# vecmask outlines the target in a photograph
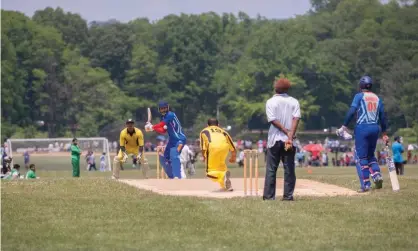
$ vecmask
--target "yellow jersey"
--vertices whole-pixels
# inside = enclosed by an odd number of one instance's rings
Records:
[[[203,152],[206,152],[212,148],[218,148],[227,145],[229,146],[229,150],[232,152],[236,151],[234,144],[231,137],[226,131],[221,128],[217,126],[208,126],[201,131],[200,136],[200,146]]]
[[[144,139],[143,134],[141,130],[135,127],[134,126],[134,131],[131,133],[128,132],[127,128],[123,129],[120,134],[120,145],[121,147],[125,147],[127,151],[137,151],[140,146],[144,146]]]

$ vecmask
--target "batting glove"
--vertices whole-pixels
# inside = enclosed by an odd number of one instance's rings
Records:
[[[147,122],[145,126],[145,130],[146,132],[150,132],[153,131],[153,127],[152,129],[153,125],[149,122]]]
[[[343,126],[336,131],[337,136],[344,138],[345,140],[349,140],[352,139],[352,135],[348,133],[346,128],[347,127]]]

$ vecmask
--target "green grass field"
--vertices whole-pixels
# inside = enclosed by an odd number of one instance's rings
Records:
[[[32,162],[37,163],[39,180],[2,181],[2,213],[2,250],[241,250],[418,250],[418,166],[407,166],[405,176],[399,177],[402,191],[392,193],[385,170],[384,190],[370,192],[367,196],[314,198],[308,197],[297,197],[295,202],[270,201],[265,203],[259,198],[207,199],[203,198],[164,196],[141,190],[109,179],[111,172],[82,172],[80,180],[71,178],[71,169],[68,158],[47,158],[32,156]],[[306,178],[357,189],[358,183],[354,167],[344,168],[312,168],[313,172],[309,174],[306,168],[297,168],[297,178]],[[131,169],[130,165],[126,165],[126,170],[121,172],[121,178],[142,178],[141,171]],[[237,177],[242,175],[242,169],[231,166],[232,176]],[[203,166],[199,165],[196,177],[204,177]],[[155,169],[155,159],[149,156],[150,167]],[[260,169],[260,176],[264,175],[264,168]],[[22,161],[16,156],[17,163]]]

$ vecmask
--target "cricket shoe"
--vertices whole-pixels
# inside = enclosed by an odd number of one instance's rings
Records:
[[[233,191],[232,186],[230,179],[230,171],[226,171],[224,178],[224,186],[226,191]]]
[[[371,191],[371,187],[369,186],[365,186],[363,187],[359,190],[356,192],[361,193],[365,193]]]
[[[119,179],[117,178],[116,177],[112,175],[112,179],[117,180]]]
[[[383,186],[383,179],[382,175],[378,172],[377,172],[372,175],[372,178],[375,184],[375,188],[377,189],[381,189]]]

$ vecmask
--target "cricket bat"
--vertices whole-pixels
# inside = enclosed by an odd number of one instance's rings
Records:
[[[398,178],[396,173],[396,169],[389,150],[388,144],[386,144],[385,150],[387,153],[386,159],[388,172],[389,172],[389,175],[393,191],[399,191],[400,189]]]
[[[147,122],[150,123],[152,118],[151,109],[149,108],[147,108],[148,118]]]

